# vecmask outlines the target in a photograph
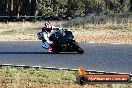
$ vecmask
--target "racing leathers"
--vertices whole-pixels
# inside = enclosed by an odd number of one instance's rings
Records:
[[[43,34],[44,40],[42,40],[42,47],[49,50],[50,51],[52,51],[52,49],[50,45],[51,44],[54,42],[50,40],[49,37],[56,32],[59,32],[63,35],[61,36],[65,36],[65,34],[63,28],[54,28],[56,29],[49,31],[51,32],[43,31]]]
[[[43,34],[44,40],[42,40],[42,47],[49,50],[50,51],[52,51],[52,47],[49,45],[53,43],[53,42],[49,40],[49,38],[53,30],[49,31],[51,32],[43,31]]]

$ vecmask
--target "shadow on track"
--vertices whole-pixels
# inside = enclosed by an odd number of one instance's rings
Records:
[[[0,54],[55,54],[57,53],[47,52],[0,52]],[[69,52],[65,52],[61,53],[58,54],[77,54],[79,53]]]

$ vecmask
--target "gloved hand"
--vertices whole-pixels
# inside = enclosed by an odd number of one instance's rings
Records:
[[[50,45],[51,44],[54,42],[49,40],[47,41]]]
[[[34,36],[41,40],[45,38],[43,38],[43,33],[41,32],[38,33]]]

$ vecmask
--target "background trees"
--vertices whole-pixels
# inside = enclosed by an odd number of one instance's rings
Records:
[[[62,15],[71,16],[83,16],[92,13],[112,12],[115,13],[122,13],[128,11],[132,11],[132,0],[0,0],[0,16],[34,16],[38,15],[40,16],[51,15],[58,16]]]
[[[130,0],[130,11],[132,11],[132,0]]]

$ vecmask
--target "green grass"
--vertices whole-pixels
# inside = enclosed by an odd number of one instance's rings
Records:
[[[8,31],[6,31],[0,32],[0,35],[10,35],[15,34],[16,31],[12,30]]]
[[[28,84],[26,83],[37,83],[36,87],[37,86],[39,86],[41,84],[49,84],[51,83],[59,85],[59,84],[62,85],[60,84],[65,84],[65,83],[69,85],[69,83],[71,84],[75,84],[76,86],[80,86],[78,85],[76,85],[76,80],[75,72],[73,71],[56,70],[52,70],[39,68],[35,69],[36,68],[31,68],[17,67],[13,67],[7,66],[5,67],[0,67],[0,87],[3,88],[18,88],[18,86],[17,87],[14,85],[18,84],[17,85],[21,86],[21,88],[22,88]],[[132,86],[132,84],[131,83],[125,84],[115,84],[109,83],[111,84],[89,84],[84,86],[92,85],[96,87],[93,88],[131,88]],[[58,87],[61,88],[63,87]]]
[[[25,29],[20,29],[18,30],[12,30],[4,31],[0,32],[0,35],[13,35],[20,34],[24,35],[35,34],[40,31],[42,30],[36,29],[30,29],[32,30],[28,29],[27,30]]]
[[[73,71],[68,71],[58,70],[54,70],[40,69],[42,68],[36,69],[30,68],[26,69],[21,67],[22,68],[7,67],[3,67],[1,68],[0,69],[0,83],[11,83],[30,82],[46,83],[54,82],[57,83],[67,82],[70,83],[68,82],[72,83],[75,82],[75,78],[76,78]]]

